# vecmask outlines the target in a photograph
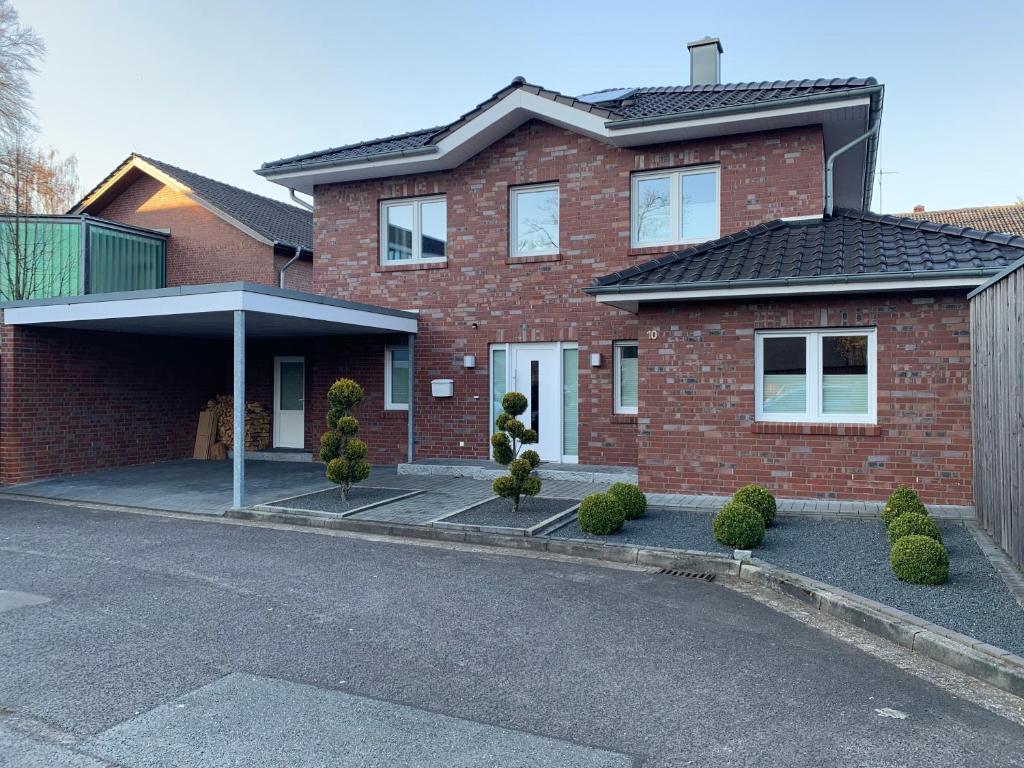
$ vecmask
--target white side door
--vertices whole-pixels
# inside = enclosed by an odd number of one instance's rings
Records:
[[[274,448],[304,448],[304,383],[305,377],[303,357],[274,357],[274,409],[273,416]]]
[[[511,389],[525,395],[528,403],[526,412],[519,417],[528,427],[537,431],[539,439],[537,445],[527,446],[538,452],[542,460],[557,462],[562,460],[562,394],[560,356],[560,349],[557,343],[547,344],[526,344],[513,346],[513,379]]]

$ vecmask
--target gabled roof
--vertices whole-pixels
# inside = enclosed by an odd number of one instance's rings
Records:
[[[1024,237],[838,208],[833,216],[808,220],[776,220],[596,279],[589,292],[595,295],[675,291],[703,291],[711,288],[743,294],[743,290],[757,286],[776,291],[785,286],[938,279],[964,279],[964,285],[976,285],[1024,255]]]
[[[139,154],[133,153],[71,209],[70,213],[85,213],[105,207],[109,197],[117,194],[124,184],[134,180],[134,174],[145,173],[189,196],[218,216],[260,241],[293,249],[297,247],[311,253],[313,248],[313,229],[312,212],[223,183],[184,169]]]
[[[263,163],[261,171],[295,168],[419,148],[432,145],[471,120],[517,89],[602,117],[612,123],[645,118],[692,115],[718,109],[773,104],[815,95],[829,95],[879,85],[874,78],[849,78],[781,81],[708,85],[604,89],[578,97],[568,96],[518,78],[508,86],[449,124],[312,152]],[[619,94],[624,91],[626,96],[606,101],[597,100],[601,93]]]
[[[613,89],[574,97],[518,79],[449,124],[288,157],[264,163],[257,173],[285,186],[309,193],[316,185],[453,168],[529,119],[539,119],[617,146],[638,146],[815,124],[824,125],[826,153],[864,132],[881,115],[883,88],[872,77],[707,85]],[[869,206],[877,136],[840,158],[839,165],[846,173],[837,173],[837,196],[851,204]]]
[[[926,220],[938,223],[1013,234],[1024,236],[1024,203],[1017,204],[950,209],[935,211],[915,211],[895,215],[921,220]]]

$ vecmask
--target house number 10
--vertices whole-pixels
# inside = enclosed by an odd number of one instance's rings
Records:
[[[654,340],[658,339],[659,332],[657,329],[647,330],[647,335],[649,339]]]

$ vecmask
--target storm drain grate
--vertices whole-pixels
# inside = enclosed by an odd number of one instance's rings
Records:
[[[659,574],[668,575],[675,577],[695,579],[707,581],[709,582],[714,580],[715,575],[711,573],[693,572],[676,570],[676,569],[663,568],[658,571]]]

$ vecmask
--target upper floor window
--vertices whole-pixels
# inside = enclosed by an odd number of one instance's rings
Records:
[[[719,168],[702,167],[634,174],[632,178],[632,245],[638,247],[695,243],[718,238],[720,229]]]
[[[510,193],[510,243],[512,256],[553,255],[559,253],[559,187],[557,183],[513,188]]]
[[[447,254],[447,219],[446,198],[437,196],[381,202],[381,264],[415,261],[444,261]]]
[[[764,331],[757,334],[755,358],[756,378],[756,418],[761,421],[810,422],[821,423],[874,423],[876,415],[876,358],[874,329],[845,329],[813,331]]]

